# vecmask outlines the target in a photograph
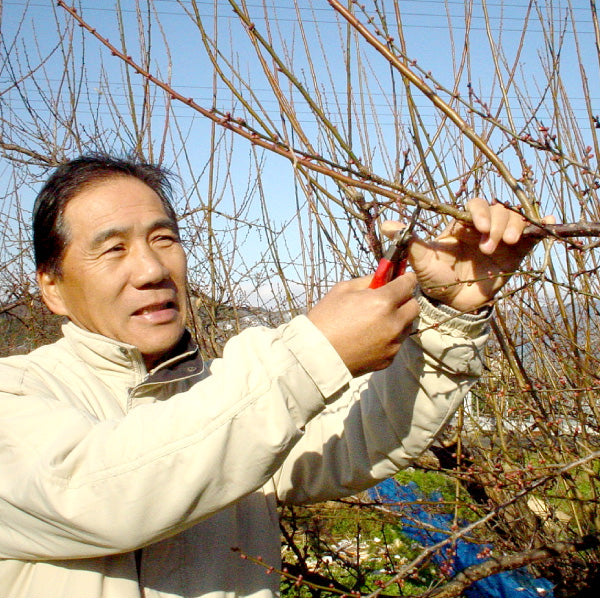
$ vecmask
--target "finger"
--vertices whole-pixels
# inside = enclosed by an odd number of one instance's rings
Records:
[[[518,219],[512,219],[513,215],[521,216],[516,213],[508,209],[501,204],[497,203],[490,205],[484,200],[480,198],[474,198],[469,201],[467,205],[473,219],[473,225],[480,234],[479,248],[482,253],[487,254],[492,254],[497,248],[499,243],[504,240],[507,233],[507,228],[511,222],[510,230],[507,237],[512,240],[518,240],[522,230],[519,226]]]
[[[491,254],[495,251],[499,244],[503,239],[512,215],[517,214],[512,212],[501,204],[497,203],[490,206],[490,212],[491,220],[489,233],[482,235],[480,246],[482,252]]]
[[[413,330],[414,322],[420,311],[420,307],[418,301],[413,297],[412,297],[399,307],[397,312],[400,323],[399,326],[399,334],[397,337],[397,342],[402,342]]]
[[[530,223],[529,220],[520,213],[515,211],[510,211],[510,218],[505,231],[503,239],[504,242],[509,245],[513,245],[520,242],[524,231]],[[554,225],[556,222],[556,218],[552,215],[547,215],[540,220],[543,225]],[[538,242],[537,238],[530,241],[532,247]]]
[[[420,261],[423,261],[430,251],[430,245],[422,240],[413,230],[410,240],[408,243],[408,260],[413,267],[420,264]],[[407,225],[397,221],[393,221],[384,221],[381,226],[381,233],[387,237],[393,239],[396,234],[404,229]]]
[[[411,272],[408,272],[391,281],[377,290],[380,293],[387,294],[391,301],[396,306],[400,306],[404,304],[414,296],[417,280],[415,273]]]
[[[489,234],[492,226],[492,219],[491,208],[488,202],[484,199],[479,197],[471,198],[467,203],[467,209],[473,220],[474,227],[482,234]]]
[[[348,291],[359,291],[368,288],[371,281],[374,275],[368,275],[345,280],[337,283],[335,287],[344,287]]]
[[[435,241],[426,242],[413,232],[409,243],[408,258],[410,263],[414,268],[422,263],[422,261],[429,259],[431,250],[436,244],[436,242],[443,236],[439,236]]]
[[[509,217],[502,240],[507,244],[512,245],[517,243],[520,239],[524,230],[528,223],[528,222],[519,212],[513,211],[509,211]]]
[[[381,225],[380,229],[382,234],[387,237],[391,239],[400,231],[401,231],[408,225],[406,225],[398,221],[385,220]]]

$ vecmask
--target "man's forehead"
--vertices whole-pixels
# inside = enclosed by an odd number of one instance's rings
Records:
[[[137,230],[154,230],[160,228],[165,228],[177,231],[177,225],[167,211],[162,200],[154,190],[142,182],[134,178],[118,178],[90,187],[73,197],[66,206],[64,215],[66,224],[72,232],[87,233],[86,237],[96,239],[105,239],[119,235],[127,235]]]

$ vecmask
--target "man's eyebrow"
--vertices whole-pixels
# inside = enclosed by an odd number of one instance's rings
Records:
[[[126,236],[130,228],[123,227],[121,228],[117,227],[113,227],[106,230],[98,232],[92,239],[90,243],[90,249],[94,250],[100,247],[108,240],[112,238],[121,237]]]
[[[166,217],[153,222],[155,223],[149,228],[149,231],[155,231],[159,229],[168,229],[179,238],[179,232],[177,223],[170,218]]]
[[[168,229],[176,233],[178,229],[177,224],[173,220],[168,217],[166,217],[156,221],[150,228],[151,232],[157,229]]]
[[[112,227],[106,230],[101,231],[93,237],[90,243],[90,248],[93,250],[99,248],[107,241],[113,238],[122,237],[127,237],[132,229],[131,227]],[[159,219],[150,224],[148,228],[149,232],[155,231],[159,229],[168,229],[177,235],[177,227],[173,220],[167,217],[163,219]]]

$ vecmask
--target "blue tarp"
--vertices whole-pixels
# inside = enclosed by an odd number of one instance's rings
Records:
[[[454,520],[454,514],[427,511],[427,502],[441,502],[442,495],[436,492],[426,497],[414,482],[403,485],[391,478],[382,482],[368,491],[371,499],[385,503],[398,504],[403,533],[426,548],[449,538]],[[522,597],[553,597],[553,584],[546,579],[533,577],[527,570],[523,568],[492,575],[478,581],[471,585],[465,593],[466,597],[509,598]],[[487,561],[486,554],[493,549],[490,545],[472,543],[459,539],[454,543],[449,544],[434,555],[433,560],[438,564],[450,569],[450,578],[470,566]]]

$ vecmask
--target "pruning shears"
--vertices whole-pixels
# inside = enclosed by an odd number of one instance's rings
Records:
[[[380,260],[377,268],[369,287],[373,289],[378,288],[388,283],[397,277],[404,274],[406,270],[409,244],[413,231],[417,223],[417,219],[421,209],[418,205],[413,213],[409,224],[395,234],[393,240]]]

